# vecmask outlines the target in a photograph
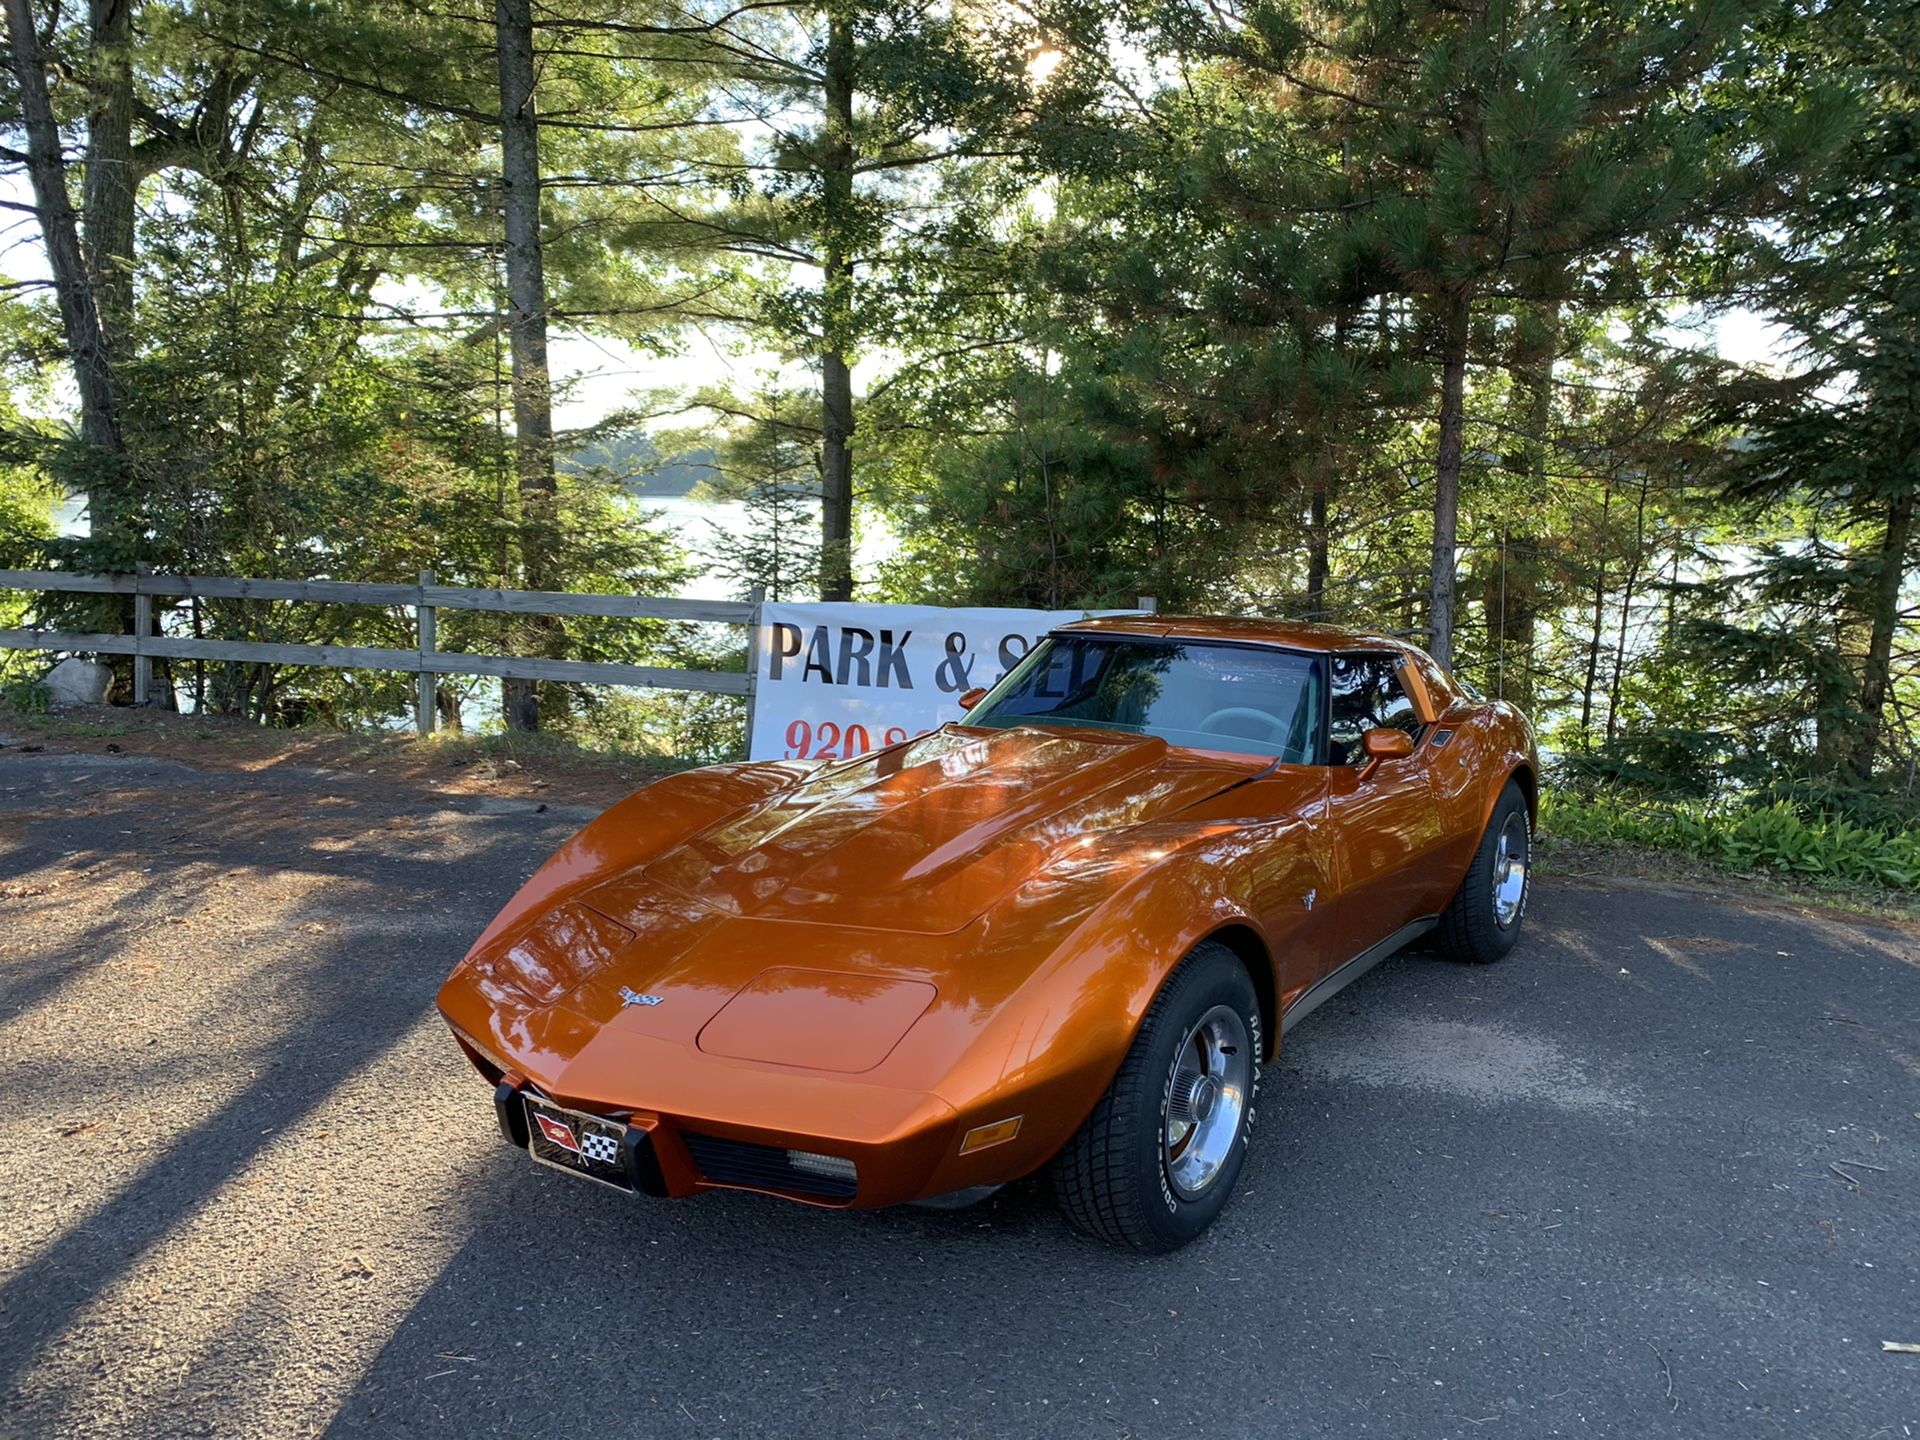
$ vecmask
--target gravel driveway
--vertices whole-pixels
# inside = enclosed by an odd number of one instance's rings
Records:
[[[436,983],[517,882],[585,816],[527,801],[444,797],[314,770],[205,773],[173,761],[4,750],[0,768],[0,1435],[895,1436],[1920,1437],[1920,1356],[1881,1353],[1882,1340],[1920,1341],[1920,946],[1909,933],[1652,887],[1546,876],[1517,954],[1482,972],[1413,953],[1379,968],[1292,1037],[1270,1083],[1242,1193],[1214,1231],[1171,1260],[1122,1255],[1075,1235],[1031,1182],[968,1212],[826,1213],[736,1194],[671,1205],[630,1200],[534,1166],[499,1142],[488,1100],[430,1011]]]

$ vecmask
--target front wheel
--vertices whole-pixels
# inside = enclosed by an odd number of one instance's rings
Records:
[[[1503,958],[1516,944],[1530,893],[1532,866],[1532,836],[1527,801],[1519,786],[1510,780],[1503,790],[1460,887],[1442,915],[1437,934],[1441,950],[1451,958],[1474,963],[1489,963]]]
[[[1231,1197],[1243,1163],[1259,1084],[1262,1035],[1258,1002],[1250,977],[1238,957],[1224,945],[1207,941],[1188,954],[1156,996],[1112,1084],[1081,1128],[1053,1162],[1053,1180],[1062,1208],[1080,1229],[1114,1244],[1152,1252],[1170,1252],[1190,1242],[1216,1218]]]

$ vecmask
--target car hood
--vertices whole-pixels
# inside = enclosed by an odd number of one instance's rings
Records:
[[[1105,898],[1194,841],[1216,843],[1248,822],[1205,802],[1261,768],[1259,760],[1170,749],[1158,738],[1036,729],[946,729],[893,752],[824,770],[738,803],[670,849],[572,892],[474,951],[442,991],[441,1008],[460,1031],[550,1092],[583,1103],[634,1104],[634,1076],[646,1075],[648,1103],[670,1113],[712,1113],[713,1068],[685,1069],[685,1059],[856,1077],[884,1074],[888,1085],[939,1093],[967,1048]],[[1260,797],[1261,826],[1277,826],[1307,792],[1275,776],[1283,790]]]
[[[1247,774],[1258,762],[1174,750],[1157,737],[1021,727],[1009,730],[946,729],[898,749],[828,769],[697,832],[644,867],[645,878],[728,916],[930,934],[959,931],[1064,849],[1088,837],[1172,816]]]

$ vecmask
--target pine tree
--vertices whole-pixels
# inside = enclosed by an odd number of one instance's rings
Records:
[[[1739,236],[1730,261],[1766,311],[1791,331],[1798,364],[1782,379],[1749,378],[1734,390],[1734,413],[1750,426],[1735,480],[1737,491],[1769,502],[1800,496],[1812,507],[1818,535],[1770,555],[1765,586],[1802,591],[1802,600],[1832,616],[1824,641],[1843,659],[1850,690],[1843,712],[1828,703],[1815,764],[1869,781],[1885,756],[1885,717],[1900,678],[1916,676],[1914,559],[1920,540],[1915,511],[1920,482],[1920,198],[1920,14],[1911,5],[1865,4],[1835,11],[1795,32],[1775,31],[1773,84],[1796,89],[1811,69],[1845,90],[1852,104],[1849,131],[1826,164],[1806,168],[1793,185],[1791,206],[1775,228]]]
[[[963,246],[983,218],[967,214],[979,180],[970,162],[990,148],[994,126],[1022,91],[1021,56],[996,50],[974,17],[962,9],[905,11],[866,0],[778,0],[754,6],[689,6],[676,23],[619,25],[624,34],[653,37],[658,50],[710,84],[714,116],[740,139],[739,155],[712,166],[726,193],[720,204],[662,204],[657,220],[631,232],[636,246],[681,243],[686,234],[741,261],[715,310],[787,359],[808,363],[819,371],[818,440],[822,521],[819,592],[826,599],[850,599],[856,485],[854,364],[875,351],[907,352],[943,344],[942,251]]]
[[[1468,370],[1478,357],[1490,358],[1502,311],[1530,305],[1548,312],[1603,309],[1639,299],[1645,278],[1632,253],[1655,237],[1705,217],[1747,212],[1785,162],[1761,147],[1741,172],[1712,164],[1711,142],[1726,126],[1725,117],[1700,103],[1700,90],[1743,42],[1741,4],[1641,3],[1567,7],[1530,5],[1517,0],[1475,0],[1467,5],[1418,3],[1298,15],[1300,41],[1275,55],[1279,66],[1368,158],[1362,183],[1368,202],[1354,220],[1373,245],[1392,291],[1412,298],[1420,318],[1415,335],[1439,380],[1433,427],[1433,536],[1427,632],[1436,656],[1449,660],[1454,650],[1455,580]]]
[[[697,497],[737,509],[742,521],[712,521],[712,537],[701,549],[711,558],[713,570],[744,597],[757,590],[765,600],[790,602],[816,594],[820,568],[820,452],[812,442],[818,431],[811,420],[818,397],[769,383],[746,408],[727,415],[718,431],[708,426],[675,438],[668,455],[714,448],[710,475],[695,489]],[[734,406],[735,396],[722,392],[697,395],[694,402],[711,413],[722,414]]]

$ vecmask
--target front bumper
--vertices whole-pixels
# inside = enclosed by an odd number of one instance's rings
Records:
[[[683,1198],[711,1189],[744,1189],[818,1206],[870,1208],[924,1198],[948,1151],[954,1135],[951,1110],[938,1102],[937,1122],[878,1143],[857,1143],[842,1136],[756,1130],[702,1117],[671,1116],[647,1112],[580,1111],[511,1073],[501,1076],[493,1091],[496,1119],[505,1142],[549,1164],[536,1135],[530,1145],[529,1098],[543,1108],[582,1116],[618,1131],[617,1174],[585,1166],[558,1166],[656,1198]]]
[[[692,1194],[695,1187],[682,1172],[678,1189],[670,1182],[650,1125],[628,1121],[620,1128],[617,1156],[610,1166],[625,1178],[625,1187],[641,1194],[663,1198],[677,1194]],[[530,1092],[524,1084],[503,1078],[494,1091],[495,1114],[503,1137],[513,1148],[531,1151],[529,1114],[525,1101]],[[596,1175],[583,1165],[580,1171],[590,1178],[610,1179],[609,1175]]]

